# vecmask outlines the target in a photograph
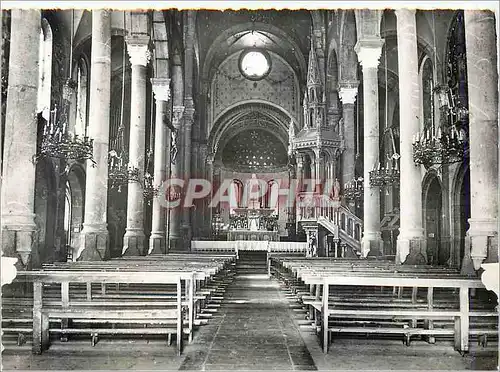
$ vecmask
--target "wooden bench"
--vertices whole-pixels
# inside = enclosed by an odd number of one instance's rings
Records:
[[[191,341],[197,313],[210,301],[214,299],[215,295],[220,295],[224,285],[230,283],[224,279],[225,272],[220,279],[217,276],[227,264],[234,261],[234,256],[226,256],[221,259],[214,257],[204,257],[201,263],[198,256],[187,254],[188,257],[170,257],[168,261],[165,256],[156,258],[146,259],[146,257],[139,259],[117,259],[108,261],[65,263],[59,263],[44,265],[44,269],[53,269],[66,271],[71,270],[84,271],[88,270],[113,271],[165,271],[193,272],[193,281],[187,281],[184,289],[183,304],[188,307],[189,341]],[[172,293],[166,292],[159,288],[154,288],[151,284],[146,287],[142,284],[138,287],[131,288],[132,284],[124,285],[112,289],[106,288],[106,283],[101,283],[101,293],[93,294],[91,287],[87,285],[86,295],[88,299],[98,299],[131,301],[138,300],[165,300],[172,296]],[[147,294],[141,293],[147,290]]]
[[[190,290],[191,281],[183,281],[183,291],[182,304],[187,307],[186,318],[187,328],[183,330],[189,335],[189,341],[192,340],[194,326],[205,324],[212,315],[222,298],[224,287],[232,280],[230,275],[235,261],[235,254],[204,254],[200,255],[187,253],[179,254],[159,255],[139,257],[131,257],[95,262],[52,263],[44,265],[44,270],[72,271],[166,271],[194,272],[194,288]],[[145,301],[171,301],[176,295],[176,289],[159,288],[157,284],[112,284],[93,282],[87,283],[71,283],[72,299],[80,301],[106,301],[115,303],[126,302],[137,305]],[[31,298],[4,298],[2,326],[5,333],[17,334],[18,344],[22,344],[32,329],[32,317],[33,299],[31,294]],[[44,284],[44,302],[48,305],[61,299],[61,287]],[[66,336],[62,336],[62,340],[67,340]],[[76,318],[75,323],[80,321]]]
[[[182,350],[183,318],[182,293],[181,283],[190,273],[183,273],[159,271],[140,272],[44,271],[20,271],[18,275],[18,280],[33,281],[33,352],[39,354],[49,346],[50,333],[61,333],[66,334],[77,333],[91,335],[94,344],[98,334],[177,334],[177,348],[179,355]],[[172,301],[142,302],[79,301],[70,299],[69,283],[134,283],[176,285],[176,296]],[[114,324],[113,328],[103,328],[87,325],[83,328],[79,328],[70,326],[58,329],[50,328],[49,324],[52,319],[78,320],[90,324]],[[43,300],[43,290],[46,283],[61,284],[61,298],[59,303],[45,304]],[[129,326],[133,323],[147,324],[154,327],[147,327],[139,328]],[[115,325],[125,324],[123,329]]]
[[[360,262],[325,259],[296,259],[276,258],[273,263],[280,273],[280,268],[291,272],[290,285],[298,285],[302,282],[306,285],[297,291],[300,296],[305,299],[305,304],[313,307],[322,317],[323,343],[324,351],[327,352],[330,334],[334,332],[403,334],[408,345],[411,335],[454,335],[457,350],[465,353],[468,349],[469,334],[491,334],[496,330],[479,330],[469,331],[469,318],[481,316],[499,316],[496,312],[490,310],[478,311],[469,310],[469,288],[483,288],[482,283],[477,279],[463,277],[455,269],[421,266],[404,266],[378,262]],[[451,308],[444,300],[440,303],[434,299],[434,288],[452,288],[460,292],[457,308]],[[408,287],[412,288],[412,297],[408,300],[402,299],[400,290],[397,300],[383,295],[374,287],[383,287],[401,288]],[[434,329],[433,324],[434,319],[453,319],[455,324],[454,329]],[[389,321],[395,318],[410,321],[398,323],[399,327],[379,326],[383,318]],[[417,301],[417,288],[426,288],[427,303]],[[357,298],[352,292],[354,286],[372,290],[365,291],[364,297]],[[330,323],[331,318],[351,322],[350,327]],[[416,327],[416,319],[425,320],[426,329]],[[376,327],[355,327],[363,322],[367,324],[375,320]]]

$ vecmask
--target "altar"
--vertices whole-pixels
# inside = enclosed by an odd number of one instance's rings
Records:
[[[252,240],[255,241],[279,241],[279,235],[278,231],[260,231],[238,230],[229,230],[228,235],[228,240],[231,241],[241,240],[246,241]]]
[[[278,217],[274,214],[275,210],[268,208],[261,208],[250,204],[249,208],[235,208],[232,215],[230,217],[230,224],[228,234],[228,240],[232,241],[239,240],[270,241],[279,241],[278,221]]]

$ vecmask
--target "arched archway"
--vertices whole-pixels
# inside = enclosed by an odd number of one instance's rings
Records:
[[[427,185],[424,190],[424,226],[427,242],[427,263],[434,265],[443,265],[447,264],[451,253],[441,243],[442,217],[442,189],[441,184],[437,175],[433,174],[428,178]]]
[[[469,167],[462,165],[462,166],[457,173],[452,189],[451,195],[452,211],[452,233],[453,239],[452,254],[453,260],[452,264],[457,267],[461,267],[465,249],[465,237],[469,227],[469,220],[471,216],[471,212],[470,205],[471,201],[470,194],[470,176]]]
[[[66,194],[65,200],[64,217],[65,242],[67,254],[67,259],[71,260],[75,259],[73,252],[77,251],[80,245],[80,232],[82,228],[84,220],[84,210],[85,202],[84,198],[85,190],[85,174],[82,168],[78,165],[73,165],[68,172],[65,190]]]
[[[55,248],[57,208],[57,194],[55,174],[53,165],[51,160],[45,159],[41,159],[37,162],[36,169],[35,196],[35,221],[37,228],[37,245],[38,249],[33,253],[32,258],[33,266],[37,267],[43,263],[52,262],[56,259],[55,254]]]

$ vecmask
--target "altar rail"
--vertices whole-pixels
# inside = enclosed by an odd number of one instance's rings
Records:
[[[264,251],[270,253],[282,253],[305,254],[307,247],[307,242],[288,242],[266,241],[235,240],[237,241],[191,241],[191,252],[235,252],[238,257],[238,251]]]

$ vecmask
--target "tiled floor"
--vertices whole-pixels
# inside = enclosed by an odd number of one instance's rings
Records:
[[[266,274],[248,274],[238,275],[227,291],[220,311],[207,327],[203,327],[191,345],[186,348],[186,358],[180,367],[184,370],[316,370],[314,363],[296,325],[291,317],[293,316],[282,294],[276,281],[268,279]]]

